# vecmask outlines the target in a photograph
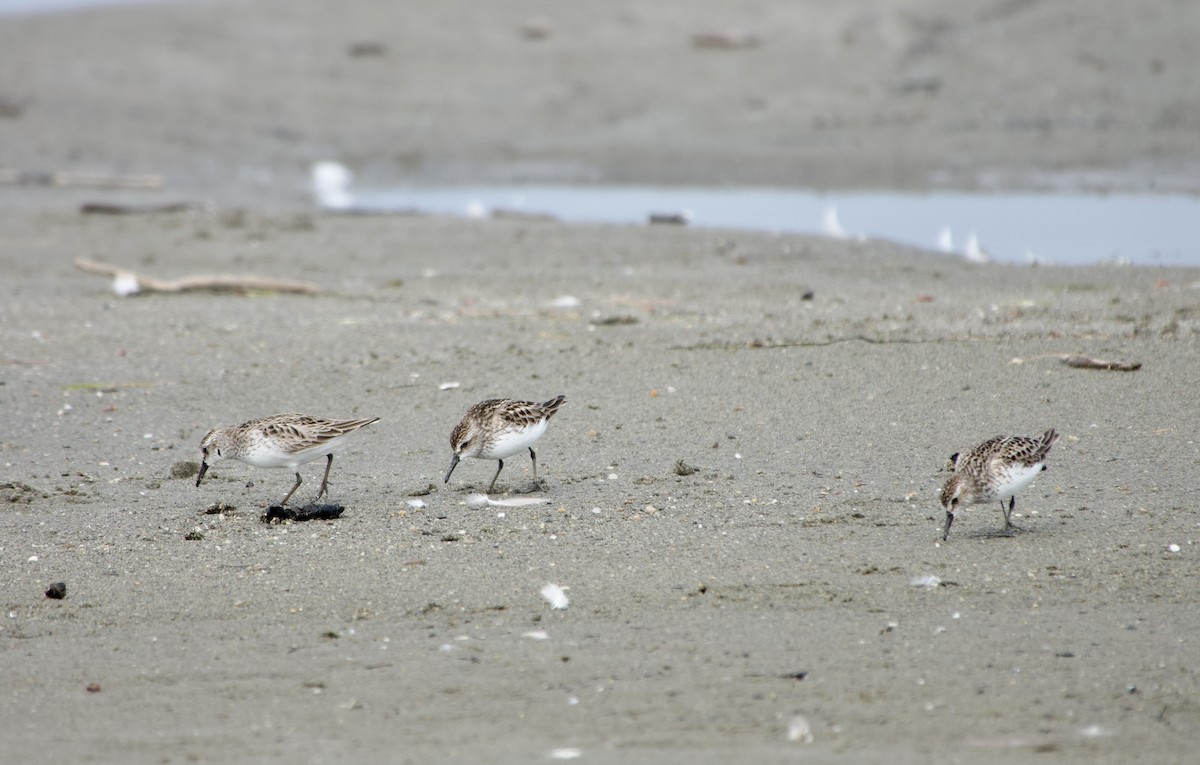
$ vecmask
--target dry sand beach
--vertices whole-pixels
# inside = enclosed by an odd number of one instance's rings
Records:
[[[567,226],[550,221],[335,214],[314,209],[303,188],[311,161],[338,158],[372,182],[494,179],[886,188],[1088,186],[1111,189],[1194,188],[1200,145],[1192,3],[1159,1],[1097,10],[1091,2],[605,3],[383,3],[181,2],[0,19],[0,167],[162,176],[161,191],[0,186],[0,595],[0,720],[5,762],[444,762],[1189,763],[1200,735],[1198,352],[1200,268],[984,266],[891,244],[665,226]],[[195,487],[199,440],[212,427],[285,410],[348,418],[380,416],[334,460],[331,499],[347,508],[338,520],[266,525],[258,518],[293,482],[289,472],[221,462]],[[998,433],[1034,436],[1053,426],[1061,433],[1044,474],[1016,498],[1018,534],[1002,538],[995,504],[961,511],[947,543],[936,498],[948,456]],[[495,464],[466,459],[446,486],[450,430],[471,404],[497,395],[543,400],[568,396],[536,450],[546,489],[527,496],[529,458],[508,459],[493,498],[547,496],[545,506],[472,507]],[[116,297],[109,281],[73,268],[81,256],[160,276],[239,272],[312,282],[317,295],[180,293]],[[120,216],[80,213],[81,202],[189,205],[182,211]],[[745,49],[697,48],[694,33],[761,35]],[[1067,367],[1066,353],[1142,364],[1128,372]],[[569,607],[553,610],[538,592],[549,582],[565,587]],[[319,461],[302,467],[306,500],[321,482]]]

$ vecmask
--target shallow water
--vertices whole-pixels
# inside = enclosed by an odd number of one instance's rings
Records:
[[[682,214],[691,226],[816,234],[848,238],[881,238],[962,256],[971,255],[1001,262],[1076,265],[1116,262],[1144,265],[1200,265],[1200,197],[1123,194],[888,193],[884,192],[838,193],[766,188],[695,188],[575,186],[459,186],[431,188],[404,188],[354,193],[352,207],[368,210],[407,210],[481,218],[498,212],[546,214],[567,222],[640,223],[652,216]],[[973,235],[978,247],[969,245]]]
[[[150,2],[160,2],[164,0],[0,0],[0,16],[7,15],[45,13],[69,11],[103,6],[126,5],[138,3],[144,4]]]

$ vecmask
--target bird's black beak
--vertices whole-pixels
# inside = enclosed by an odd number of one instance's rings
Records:
[[[201,482],[207,471],[209,467],[208,463],[206,461],[202,460],[197,479],[196,486],[199,487]]]
[[[459,462],[460,460],[460,456],[456,453],[452,455],[452,460],[444,479],[444,483],[448,483],[449,480],[453,471]]]
[[[947,511],[943,537],[943,541],[946,541],[948,538],[948,534],[951,526],[954,519],[954,515],[951,511]]]

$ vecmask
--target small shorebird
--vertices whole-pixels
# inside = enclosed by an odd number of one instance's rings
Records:
[[[213,429],[203,437],[201,444],[202,460],[196,483],[198,488],[210,465],[228,459],[235,459],[257,467],[287,467],[295,472],[296,482],[279,504],[284,506],[302,482],[298,467],[323,456],[328,457],[321,486],[317,495],[318,500],[327,493],[329,474],[335,452],[347,437],[379,419],[337,420],[292,413],[287,413],[251,420],[236,426]]]
[[[1005,523],[1002,533],[1008,533],[1012,527],[1010,516],[1015,505],[1015,494],[1030,484],[1046,467],[1045,462],[1048,452],[1059,436],[1054,429],[1049,429],[1039,438],[998,436],[988,440],[964,453],[951,455],[949,467],[954,471],[940,491],[940,500],[946,512],[943,540],[947,539],[957,509],[999,500]],[[1005,498],[1009,500],[1007,507],[1004,502]]]
[[[450,444],[453,452],[450,466],[443,482],[448,483],[451,475],[461,458],[496,459],[499,464],[487,491],[491,492],[504,465],[503,459],[528,448],[533,464],[533,475],[536,482],[536,454],[532,446],[545,432],[549,420],[566,401],[565,396],[560,395],[542,404],[504,399],[493,399],[482,401],[471,408],[453,430],[450,437]]]

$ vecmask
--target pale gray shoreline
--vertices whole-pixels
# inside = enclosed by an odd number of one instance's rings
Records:
[[[4,189],[0,209],[1,468],[0,565],[1,730],[12,762],[544,762],[577,748],[580,762],[1076,763],[1188,762],[1197,739],[1198,635],[1195,386],[1200,268],[978,266],[890,244],[667,227],[567,226],[547,222],[321,214],[258,192],[255,170],[227,189],[217,182],[234,163],[294,176],[313,150],[343,144],[379,152],[391,112],[353,106],[345,131],[279,140],[275,116],[244,105],[320,103],[349,41],[380,36],[387,26],[325,23],[322,10],[279,16],[277,2],[240,3],[237,31],[221,1],[138,10],[136,33],[155,44],[113,51],[108,67],[53,75],[34,65],[45,56],[94,64],[114,12],[0,28],[15,68],[38,100],[2,127],[30,166],[168,174],[181,201],[213,201],[196,211],[134,216],[80,215],[90,192]],[[267,527],[257,517],[292,482],[287,473],[223,463],[202,484],[172,475],[210,427],[285,410],[380,418],[335,460],[331,497],[348,508],[339,521]],[[884,41],[928,17],[955,29],[945,62],[973,49],[962,77],[1003,53],[996,25],[1031,35],[1030,51],[1085,49],[1111,30],[1087,13],[1066,30],[1039,26],[1086,6],[1067,2],[966,12],[932,0],[897,9],[865,1],[823,15],[806,5],[766,4],[759,25],[810,12],[807,30],[875,29]],[[569,398],[537,447],[552,506],[472,509],[466,499],[490,479],[490,463],[466,462],[444,486],[449,430],[472,402],[498,395]],[[1037,434],[1052,426],[1062,434],[1040,479],[1016,499],[1022,533],[999,539],[996,507],[964,511],[944,545],[936,493],[948,455],[997,433]],[[1092,150],[1120,165],[1158,162],[1187,131],[1166,126],[1113,148],[1113,130],[1096,131],[1092,148],[1005,138],[981,154],[960,134],[963,167],[1081,167]],[[319,296],[180,294],[116,298],[107,281],[71,267],[81,255],[165,278],[227,272],[305,279],[323,288]],[[687,51],[685,31],[743,22],[716,3],[668,25],[666,10],[557,21],[551,43],[581,29],[601,53],[644,38]],[[487,40],[498,80],[528,73],[530,44],[512,31],[535,10],[502,3],[455,27],[434,11],[409,19],[438,43]],[[1113,58],[1108,91],[1068,64],[1080,113],[1103,114],[1144,75],[1117,78],[1131,60],[1176,76],[1167,19],[1151,15],[1162,38],[1132,29]],[[914,128],[876,127],[847,111],[841,136],[861,156],[845,171],[888,183],[922,176],[920,151],[893,174],[888,142],[864,139]],[[536,142],[619,169],[641,151],[572,134],[582,118],[571,109]],[[754,131],[714,149],[725,123],[694,137],[695,169],[720,178],[731,156],[773,153]],[[444,146],[466,140],[472,162],[498,159],[523,135],[501,114],[490,146],[449,130]],[[132,98],[131,82],[157,110],[87,127],[78,116]],[[978,99],[1023,113],[1031,96],[985,76]],[[1072,369],[1058,360],[1065,352],[1142,363],[1135,373]],[[245,40],[334,40],[309,62]],[[513,92],[462,93],[424,119],[474,103],[485,112]],[[714,100],[737,104],[743,90],[706,68]],[[554,612],[538,593],[547,581],[568,587],[569,608]],[[416,47],[404,82],[419,82],[434,48]],[[813,743],[788,742],[788,723],[799,713],[811,724]],[[679,99],[666,122],[685,124],[704,104]],[[527,482],[529,460],[513,460],[499,487]],[[868,89],[856,97],[894,115],[894,97]],[[641,176],[670,182],[676,170],[645,162]],[[619,115],[624,95],[604,89],[595,99]],[[838,76],[872,82],[871,58]],[[1188,109],[1157,90],[1157,114]],[[316,491],[320,467],[307,465],[302,493]],[[613,136],[651,135],[636,119]],[[197,59],[243,73],[227,81]],[[227,515],[204,514],[218,500],[237,507]],[[935,589],[911,584],[927,574],[943,580]],[[937,102],[956,92],[952,68]],[[601,59],[588,50],[575,78]],[[42,594],[61,580],[65,600]],[[700,470],[680,477],[678,459]]]

